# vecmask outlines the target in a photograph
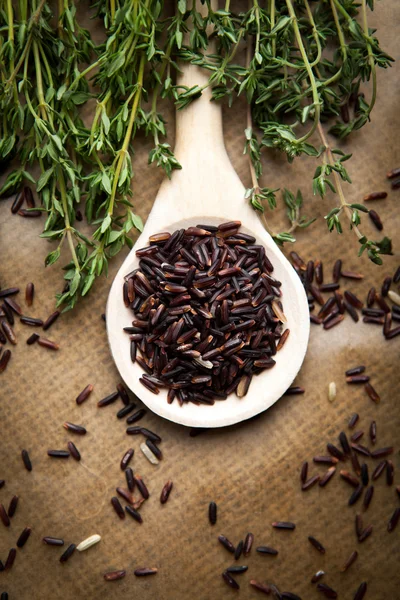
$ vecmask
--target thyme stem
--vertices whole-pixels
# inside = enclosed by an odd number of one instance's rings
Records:
[[[249,168],[252,182],[253,189],[257,192],[259,189],[259,185],[258,180],[254,166],[251,158],[250,153],[247,153],[248,161]],[[270,227],[266,218],[264,211],[260,211],[260,218],[266,230],[273,238],[276,234]],[[252,53],[252,41],[250,37],[247,42],[246,55],[246,64],[250,65]],[[252,117],[251,112],[251,106],[252,105],[248,104],[246,113],[246,117],[247,121],[246,125],[248,129],[253,129]]]
[[[312,90],[314,110],[314,122],[309,132],[296,141],[301,143],[307,140],[314,132],[319,124],[320,114],[320,103],[318,91],[314,75],[307,56],[302,39],[293,5],[291,0],[286,0],[289,13],[292,19],[292,23],[297,43],[306,69],[309,77]]]
[[[39,54],[38,44],[35,40],[33,43],[33,50],[34,58],[36,69],[37,83],[37,87],[39,103],[39,109],[43,120],[52,122],[48,117],[46,109],[46,105],[43,88],[42,72]]]
[[[341,27],[337,11],[335,3],[335,0],[330,0],[330,3],[333,16],[334,19],[339,41],[342,54],[342,60],[346,62],[347,56],[347,51],[344,36],[343,31]]]
[[[322,50],[320,42],[318,33],[310,6],[308,0],[304,0],[307,13],[310,22],[312,26],[313,32],[313,37],[317,47],[317,55],[313,62],[309,64],[311,68],[315,67],[321,60]]]
[[[377,91],[376,70],[375,63],[370,42],[369,39],[370,39],[367,18],[367,13],[366,0],[362,0],[362,7],[363,25],[364,35],[366,40],[368,52],[369,61],[371,70],[372,80],[372,96],[371,100],[369,104],[368,114],[370,114],[375,104],[376,100]]]
[[[13,13],[12,0],[7,0],[7,8],[8,28],[8,32],[9,40],[12,46],[12,55],[10,61],[10,69],[12,73],[15,69],[14,58],[14,17]],[[16,83],[13,79],[13,86],[14,102],[18,102],[18,95],[17,90]]]
[[[363,237],[363,236],[358,227],[352,223],[352,211],[346,201],[344,193],[342,187],[340,178],[337,172],[333,169],[333,175],[341,207],[350,221],[352,228],[355,232],[359,240]],[[318,125],[318,132],[322,142],[325,147],[325,151],[332,165],[335,161],[333,156],[332,151],[326,137],[321,122]]]
[[[65,223],[65,229],[69,246],[73,261],[77,271],[80,272],[80,265],[76,253],[73,240],[71,224],[70,223],[68,207],[67,196],[65,181],[63,172],[60,167],[57,168],[58,173],[60,192],[62,205],[63,207]]]
[[[275,4],[275,0],[270,0],[270,13],[271,31],[275,26],[275,10],[276,8]],[[276,41],[275,37],[272,37],[272,54],[274,58],[276,55]]]
[[[140,60],[139,70],[137,80],[137,87],[132,107],[128,126],[121,150],[119,152],[118,160],[116,166],[111,195],[107,213],[111,216],[113,214],[115,199],[117,191],[120,174],[127,154],[132,133],[142,91],[144,73],[144,69],[146,58],[143,53]]]

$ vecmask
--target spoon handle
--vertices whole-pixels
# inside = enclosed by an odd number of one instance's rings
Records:
[[[207,223],[207,217],[241,220],[255,233],[265,233],[256,214],[245,199],[245,189],[229,159],[224,142],[221,104],[211,100],[211,86],[208,86],[210,71],[182,61],[180,65],[181,72],[178,77],[178,85],[190,87],[199,86],[203,94],[181,110],[176,111],[176,140],[174,153],[183,169],[173,172],[171,179],[164,179],[143,232],[143,239],[152,231],[162,231],[166,225],[185,219],[190,223]],[[207,6],[196,0],[196,7],[199,12],[206,14]],[[211,39],[207,49],[207,54],[215,52],[215,41]],[[217,6],[217,0],[211,0],[211,7],[215,10]]]
[[[226,154],[223,135],[221,104],[212,100],[211,86],[208,86],[210,71],[188,63],[180,62],[180,72],[177,79],[177,84],[189,88],[197,86],[203,89],[200,97],[192,101],[190,105],[181,110],[177,110],[176,119],[176,134],[175,153],[182,166],[198,162],[199,153],[213,155]],[[207,6],[196,0],[196,8],[202,15],[207,14]],[[207,54],[215,52],[215,42],[210,40],[207,50]],[[216,10],[218,6],[217,0],[211,0],[211,9]]]

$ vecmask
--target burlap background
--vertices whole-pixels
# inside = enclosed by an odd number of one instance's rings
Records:
[[[307,358],[296,382],[306,388],[305,396],[286,397],[255,421],[190,438],[188,430],[148,414],[142,423],[162,435],[164,459],[158,467],[152,467],[139,451],[139,440],[125,436],[125,423],[115,419],[116,405],[99,411],[95,402],[112,391],[119,380],[108,349],[102,314],[111,282],[124,257],[124,251],[111,264],[109,279],[99,280],[92,294],[71,314],[64,315],[49,331],[49,337],[62,343],[58,354],[24,344],[31,330],[17,323],[18,343],[7,371],[0,378],[0,478],[7,479],[0,498],[6,506],[14,493],[21,497],[17,512],[8,531],[0,524],[0,557],[2,561],[26,524],[34,528],[30,541],[18,554],[12,572],[0,574],[0,591],[8,590],[11,600],[138,598],[149,600],[215,600],[233,595],[220,578],[221,571],[232,562],[216,539],[221,532],[236,543],[250,530],[256,535],[255,545],[268,544],[279,548],[279,556],[274,558],[253,554],[239,563],[249,565],[248,573],[239,577],[242,599],[258,596],[247,583],[252,578],[276,583],[282,590],[292,590],[306,600],[321,597],[309,580],[320,567],[327,572],[326,581],[339,592],[339,598],[351,599],[361,581],[368,581],[368,600],[399,599],[399,531],[387,534],[386,521],[399,503],[394,490],[379,479],[365,522],[375,526],[371,538],[359,546],[354,533],[354,515],[361,507],[346,508],[351,489],[336,476],[324,490],[317,487],[304,494],[299,490],[299,469],[302,461],[324,452],[326,441],[335,441],[353,411],[361,413],[359,428],[367,430],[371,419],[378,423],[378,446],[396,444],[395,465],[399,468],[399,374],[397,366],[400,338],[385,343],[378,327],[352,323],[350,318],[329,333],[313,326]],[[354,183],[347,190],[349,200],[358,201],[371,190],[389,190],[389,198],[376,206],[385,224],[384,233],[394,238],[395,252],[380,269],[355,255],[355,237],[347,232],[340,238],[327,232],[323,217],[333,200],[311,198],[310,181],[315,164],[300,159],[290,167],[281,156],[269,157],[265,165],[264,183],[273,187],[303,188],[309,214],[320,216],[311,229],[299,234],[296,249],[304,258],[321,258],[324,262],[327,282],[334,258],[341,257],[346,268],[360,270],[366,275],[364,281],[346,286],[363,296],[372,284],[377,285],[399,265],[399,192],[391,192],[385,177],[386,170],[399,165],[398,66],[379,76],[379,96],[371,123],[344,145],[355,152],[349,167]],[[45,271],[42,263],[49,247],[38,236],[42,223],[10,215],[10,200],[0,202],[1,287],[23,286],[33,280],[37,289],[33,308],[25,310],[28,315],[45,317],[53,308],[53,293],[62,286],[58,266]],[[152,496],[142,509],[144,523],[140,526],[129,518],[121,523],[109,505],[116,486],[125,483],[118,461],[129,446],[136,447],[133,468],[147,480]],[[147,216],[161,180],[161,173],[146,166],[148,145],[144,140],[135,157],[135,204],[143,219]],[[245,184],[250,184],[246,159],[242,154],[245,105],[239,102],[233,110],[225,110],[226,144],[233,163]],[[378,3],[370,24],[377,27],[384,47],[393,56],[399,55],[397,24],[400,20],[400,6],[395,0]],[[45,535],[59,536],[77,543],[92,533],[102,534],[101,544],[85,553],[74,555],[64,567],[58,561],[61,550],[44,546],[40,539]],[[64,420],[85,424],[89,434],[75,440],[82,454],[82,462],[50,460],[46,454],[47,448],[63,448],[70,437],[62,427]],[[344,383],[344,369],[364,362],[383,401],[374,406],[361,388]],[[159,574],[149,579],[134,578],[133,569],[141,565],[158,566]],[[127,569],[126,579],[111,585],[104,582],[102,575],[108,570]],[[162,508],[158,499],[162,484],[169,478],[175,482],[169,502]],[[347,574],[338,572],[343,560],[357,547],[361,557]],[[275,532],[270,525],[273,520],[295,520],[296,532]],[[96,387],[88,402],[77,408],[74,397],[90,382]],[[207,507],[210,499],[219,503],[218,524],[212,528],[207,522]],[[328,550],[323,558],[306,541],[310,533],[322,541]],[[29,449],[34,471],[26,473],[19,455],[23,447]],[[328,382],[337,382],[338,396],[333,404],[327,403]],[[285,222],[282,209],[272,217],[276,224]],[[376,234],[367,219],[364,228]]]

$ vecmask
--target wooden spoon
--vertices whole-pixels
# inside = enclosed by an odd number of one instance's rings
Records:
[[[220,427],[230,425],[249,418],[267,409],[279,399],[292,382],[301,367],[307,347],[310,326],[308,305],[304,289],[297,274],[260,222],[255,212],[244,198],[245,190],[229,159],[224,144],[221,105],[211,101],[211,89],[206,87],[201,97],[176,115],[176,139],[175,154],[182,167],[182,171],[174,171],[171,180],[165,179],[161,186],[143,231],[115,277],[109,295],[106,314],[107,331],[112,354],[117,367],[127,386],[155,413],[177,423],[195,427]],[[138,381],[142,374],[140,366],[130,361],[130,340],[123,328],[131,324],[134,313],[124,305],[122,292],[125,275],[139,266],[135,251],[147,245],[149,236],[158,232],[172,231],[202,223],[214,225],[231,220],[240,220],[243,224],[241,230],[256,237],[256,243],[264,246],[268,257],[274,266],[274,276],[282,282],[282,301],[290,334],[286,343],[275,357],[277,365],[253,378],[247,395],[242,400],[232,393],[226,401],[218,402],[211,406],[188,403],[181,407],[176,400],[171,404],[167,404],[165,387],[157,396],[146,389]],[[178,83],[189,87],[206,85],[209,73],[193,65],[184,64]]]

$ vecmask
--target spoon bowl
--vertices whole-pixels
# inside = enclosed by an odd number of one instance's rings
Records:
[[[125,307],[122,293],[124,276],[139,266],[139,260],[133,251],[147,245],[147,235],[142,234],[120,269],[113,283],[110,293],[107,308],[107,327],[110,346],[113,357],[121,376],[127,385],[152,411],[169,420],[186,426],[207,428],[228,426],[249,418],[267,409],[277,401],[291,384],[302,364],[307,346],[309,331],[308,303],[301,282],[293,268],[280,251],[269,235],[262,228],[259,232],[242,225],[241,232],[256,236],[256,243],[264,245],[267,255],[274,267],[273,276],[282,282],[282,301],[290,334],[283,348],[274,356],[275,366],[253,377],[248,393],[244,398],[239,398],[232,392],[225,401],[216,401],[214,405],[196,405],[190,402],[180,406],[176,400],[171,404],[167,403],[166,388],[161,388],[159,394],[155,395],[138,381],[144,372],[138,363],[132,363],[130,357],[130,340],[123,328],[131,324],[133,314],[130,308]],[[164,226],[162,230],[172,233],[177,229],[186,228],[201,223],[217,225],[228,220],[227,214],[217,217],[192,216]],[[152,229],[150,233],[156,233],[162,229]]]
[[[175,154],[182,167],[182,171],[174,171],[171,180],[164,179],[143,231],[115,277],[109,295],[106,314],[107,331],[111,352],[117,367],[127,386],[155,413],[174,422],[193,427],[220,427],[234,424],[251,417],[267,409],[278,400],[293,381],[303,361],[308,343],[310,323],[306,294],[297,274],[261,223],[255,212],[244,198],[245,189],[230,161],[224,145],[221,108],[216,102],[212,102],[207,73],[193,65],[184,64],[177,83],[190,88],[195,85],[204,86],[202,96],[183,110],[177,112]],[[139,365],[130,361],[130,338],[122,329],[131,324],[133,312],[124,305],[122,292],[125,275],[138,267],[137,250],[148,245],[148,236],[162,232],[173,232],[177,229],[203,224],[215,225],[233,220],[242,222],[241,231],[254,236],[257,244],[263,245],[274,268],[273,276],[281,281],[283,307],[290,333],[285,344],[275,357],[276,366],[253,377],[247,396],[240,399],[233,393],[225,401],[216,401],[214,405],[196,405],[187,402],[181,407],[177,401],[167,404],[165,387],[156,396],[138,382],[143,372]]]

